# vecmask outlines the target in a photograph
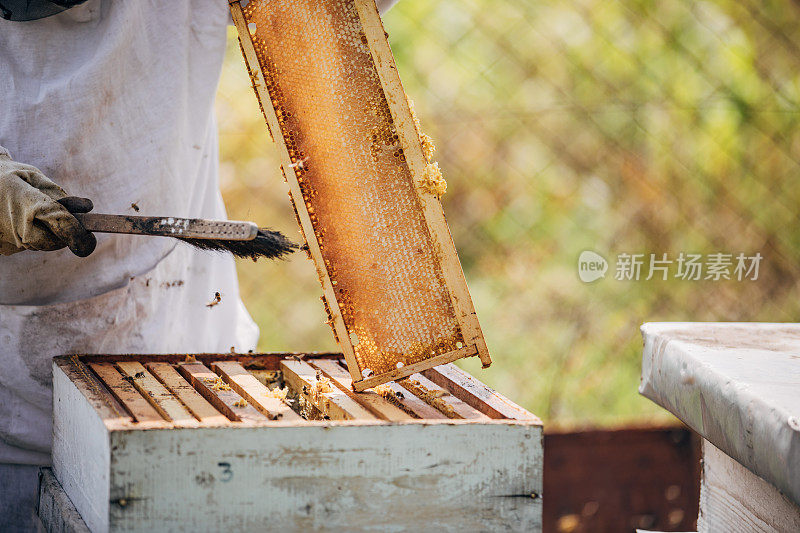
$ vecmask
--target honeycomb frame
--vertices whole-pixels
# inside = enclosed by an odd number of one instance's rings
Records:
[[[467,356],[478,356],[486,368],[491,362],[437,192],[424,185],[430,164],[410,105],[403,88],[374,0],[279,0],[275,1],[251,0],[244,9],[238,0],[229,2],[249,75],[271,135],[281,156],[281,167],[309,253],[316,266],[331,327],[345,357],[355,390],[359,391]],[[311,49],[310,57],[297,53]],[[386,228],[394,228],[395,233],[380,232]]]

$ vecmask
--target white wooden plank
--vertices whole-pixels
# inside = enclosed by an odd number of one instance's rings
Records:
[[[107,429],[101,416],[68,375],[69,367],[62,361],[55,361],[53,367],[54,420],[53,435],[53,471],[88,527],[93,531],[108,531],[111,452]]]
[[[541,493],[542,450],[540,446],[541,428],[535,425],[497,423],[483,424],[378,424],[344,422],[269,429],[240,427],[111,433],[114,469],[111,473],[111,500],[129,500],[127,507],[112,506],[111,525],[115,531],[179,530],[190,531],[348,531],[540,531],[542,499],[530,496]]]
[[[698,520],[698,532],[707,533],[744,531],[751,532],[800,532],[800,507],[778,491],[775,487],[759,477],[704,439],[703,446],[703,472],[701,485],[700,512]]]
[[[645,344],[644,349],[640,393],[670,411],[706,439],[755,473],[780,489],[796,503],[800,503],[800,370],[797,357],[800,352],[800,324],[722,323],[650,323],[641,326]]]

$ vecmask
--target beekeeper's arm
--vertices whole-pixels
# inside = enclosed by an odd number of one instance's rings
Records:
[[[95,236],[86,230],[70,212],[57,201],[67,197],[66,192],[50,180],[35,167],[12,161],[9,152],[0,146],[0,255],[9,255],[26,250],[52,251],[68,247],[76,256],[85,257],[92,253],[96,245]],[[91,202],[83,198],[82,202],[73,202],[70,208],[77,212],[86,212],[91,210]]]

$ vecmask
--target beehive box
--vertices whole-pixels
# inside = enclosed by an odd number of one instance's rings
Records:
[[[53,470],[67,494],[92,531],[426,530],[458,531],[499,530],[537,531],[541,528],[542,424],[537,418],[449,363],[362,393],[353,393],[351,378],[338,354],[298,354],[236,355],[181,356],[73,356],[54,359],[54,433]]]

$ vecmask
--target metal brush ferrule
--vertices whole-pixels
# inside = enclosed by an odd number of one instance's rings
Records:
[[[259,229],[257,225],[251,222],[196,219],[172,217],[156,217],[125,215],[114,215],[90,213],[78,213],[74,215],[88,231],[110,233],[131,234],[212,240],[250,241],[256,238]]]

